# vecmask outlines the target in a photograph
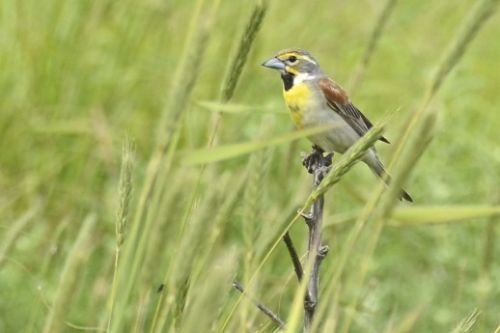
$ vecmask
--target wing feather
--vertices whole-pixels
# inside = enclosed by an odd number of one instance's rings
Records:
[[[336,112],[362,137],[369,129],[373,127],[372,123],[362,113],[359,109],[350,102],[348,97],[344,90],[337,84],[333,81],[327,78],[319,80],[319,86],[326,98],[329,107]],[[386,143],[390,143],[385,137],[381,137],[379,140]]]

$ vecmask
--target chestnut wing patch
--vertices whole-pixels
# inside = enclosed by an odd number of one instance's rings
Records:
[[[326,98],[329,106],[332,110],[336,112],[361,136],[362,136],[374,125],[350,102],[348,97],[344,90],[337,84],[331,80],[326,78],[319,81],[319,86]],[[381,137],[379,140],[386,143],[390,143],[385,137]]]

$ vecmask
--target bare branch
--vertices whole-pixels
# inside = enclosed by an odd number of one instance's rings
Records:
[[[255,298],[250,295],[246,292],[245,291],[242,285],[237,281],[233,281],[233,287],[244,295],[248,297],[259,309],[260,310],[267,316],[281,329],[285,329],[286,324],[283,320],[264,304]]]
[[[301,262],[291,238],[288,231],[287,231],[283,237],[283,239],[286,245],[294,266],[294,269],[299,282],[302,280],[303,274],[303,270]]]
[[[305,332],[309,332],[313,321],[315,312],[319,297],[319,270],[322,260],[328,254],[328,247],[321,244],[324,197],[321,192],[314,202],[309,213],[302,214],[309,229],[308,254],[308,262],[312,261],[312,269],[304,300],[305,319],[304,324]],[[318,146],[313,146],[313,152],[303,160],[304,167],[313,175],[313,184],[315,189],[319,186],[324,177],[327,175],[332,163],[332,154],[324,156],[322,150]]]

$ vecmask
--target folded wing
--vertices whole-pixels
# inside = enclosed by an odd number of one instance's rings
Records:
[[[348,97],[344,90],[337,84],[333,81],[327,78],[319,80],[319,86],[326,98],[328,105],[333,111],[338,113],[361,137],[374,125],[350,102]],[[390,143],[385,137],[381,137],[379,140],[386,143]]]

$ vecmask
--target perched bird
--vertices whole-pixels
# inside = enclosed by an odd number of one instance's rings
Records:
[[[343,88],[325,74],[313,56],[307,51],[300,49],[286,49],[281,51],[274,57],[266,61],[262,65],[280,72],[284,87],[283,92],[284,98],[296,127],[301,128],[313,127],[325,124],[335,124],[333,129],[308,137],[311,141],[323,151],[343,153],[349,148],[373,126],[371,122],[352,103]],[[375,174],[379,176],[388,184],[390,179],[381,162],[374,147],[371,147],[366,153],[363,160]],[[401,198],[413,202],[411,196],[405,191],[401,189]],[[390,143],[385,137],[380,137],[381,142]]]

